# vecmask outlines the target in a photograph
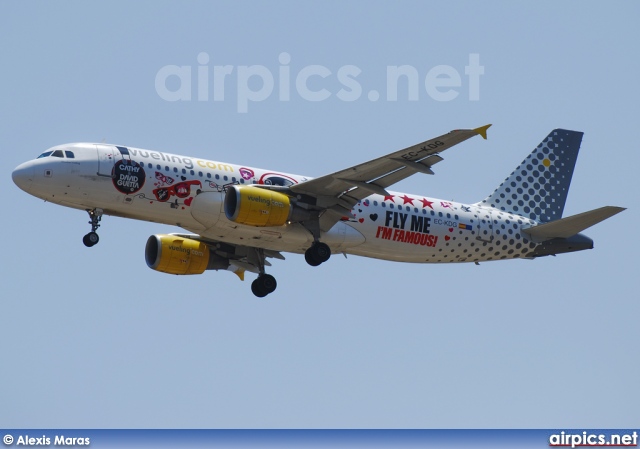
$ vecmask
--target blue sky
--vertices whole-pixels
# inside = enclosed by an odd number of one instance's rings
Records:
[[[637,173],[638,61],[638,4],[630,2],[312,2],[158,2],[1,2],[0,7],[1,69],[0,142],[4,157],[0,185],[8,200],[0,222],[4,241],[0,339],[0,427],[281,428],[521,428],[637,427],[639,312],[637,285]],[[144,246],[149,234],[179,231],[170,226],[105,217],[99,246],[87,250],[80,240],[89,229],[86,213],[45,203],[22,192],[11,182],[11,169],[54,145],[80,141],[108,142],[312,176],[333,172],[455,129],[476,127],[493,122],[488,141],[473,139],[446,153],[433,177],[413,176],[394,189],[463,203],[483,200],[552,129],[562,127],[586,132],[564,214],[569,215],[606,205],[626,206],[629,210],[589,230],[595,250],[536,260],[453,265],[414,265],[338,256],[318,268],[309,267],[298,254],[275,262],[270,272],[279,280],[277,292],[266,299],[253,298],[248,284],[223,271],[185,278],[153,272],[144,263]],[[275,90],[262,101],[247,102],[247,113],[238,112],[242,67],[262,66],[274,76]],[[158,92],[155,79],[164,66],[192,67],[191,101],[165,101]],[[212,78],[214,66],[232,66],[222,101],[198,101],[197,72],[202,65]],[[400,84],[397,102],[386,100],[387,67],[411,65],[420,77],[417,101],[409,101],[405,84]],[[424,83],[430,71],[441,65],[460,75],[454,100],[440,101],[429,95]],[[324,66],[331,74],[308,79],[310,90],[327,89],[331,95],[324,101],[308,101],[296,91],[294,78],[308,66]],[[338,72],[344,66],[357,67],[362,94],[353,101],[340,100]],[[482,66],[477,100],[470,100],[470,77],[464,73],[473,54]],[[278,91],[282,65],[291,70],[290,99],[282,102]],[[259,92],[262,83],[254,77],[247,88]],[[176,77],[167,80],[167,89],[179,89]],[[210,56],[207,64],[197,63],[202,52]],[[377,102],[369,100],[372,89],[381,94]],[[287,64],[279,62],[282,52],[291,56]]]

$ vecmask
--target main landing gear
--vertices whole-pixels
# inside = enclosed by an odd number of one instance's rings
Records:
[[[305,259],[308,264],[312,266],[317,266],[325,262],[329,259],[331,255],[331,251],[328,245],[319,241],[315,241],[310,248],[307,249],[305,253]]]
[[[89,224],[91,224],[91,231],[83,237],[83,242],[87,247],[91,247],[95,245],[99,242],[99,235],[95,232],[100,226],[100,222],[103,214],[103,210],[98,208],[94,208],[96,209],[87,210],[88,215],[89,213],[90,219]]]
[[[276,290],[277,284],[276,279],[271,275],[265,273],[265,265],[267,265],[265,253],[263,249],[259,248],[253,248],[253,251],[247,255],[253,265],[258,266],[259,276],[251,283],[251,289],[254,295],[261,298],[266,296]]]
[[[248,254],[248,258],[253,265],[258,267],[259,275],[251,284],[251,290],[256,297],[264,297],[276,290],[277,284],[276,279],[271,275],[265,273],[265,265],[269,264],[265,262],[265,257],[264,250],[259,248],[253,248],[254,251]],[[328,260],[331,255],[330,247],[324,243],[317,241],[305,251],[305,259],[310,266],[317,266]]]
[[[271,275],[265,273],[261,273],[251,284],[251,289],[254,295],[258,297],[264,297],[269,294],[276,290],[277,284],[276,279]]]
[[[317,213],[309,219],[301,224],[313,235],[313,244],[305,252],[305,261],[311,266],[317,266],[327,261],[331,255],[331,250],[329,246],[319,240],[321,233],[318,213]]]

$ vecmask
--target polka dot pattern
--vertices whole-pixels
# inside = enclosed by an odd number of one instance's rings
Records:
[[[539,222],[548,222],[561,219],[583,134],[584,133],[560,129],[556,129],[551,132],[498,188],[481,203],[506,212],[526,217]]]
[[[478,208],[474,211],[460,212],[453,219],[470,225],[471,231],[457,227],[449,228],[445,225],[436,230],[440,236],[440,244],[435,248],[429,250],[430,254],[424,261],[431,263],[462,262],[479,262],[520,258],[530,258],[537,245],[528,239],[521,231],[522,226],[531,226],[536,223],[521,216],[499,213],[485,209]],[[457,210],[462,208],[457,203],[453,203],[453,207]]]

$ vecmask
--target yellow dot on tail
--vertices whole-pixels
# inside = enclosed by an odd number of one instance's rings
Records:
[[[548,158],[547,158],[545,158],[542,162],[544,166],[548,168],[549,166],[550,168],[551,162]]]

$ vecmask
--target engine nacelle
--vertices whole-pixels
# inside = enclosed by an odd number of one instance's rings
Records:
[[[284,225],[291,217],[293,208],[290,203],[290,199],[287,195],[271,190],[250,186],[240,186],[234,185],[227,189],[224,201],[224,209],[227,219],[234,222],[246,225],[261,227]]]
[[[150,236],[147,242],[145,250],[145,259],[148,266],[154,270],[177,275],[201,274],[208,269],[227,269],[229,266],[229,261],[212,253],[208,245],[202,242],[177,236],[163,234]]]

